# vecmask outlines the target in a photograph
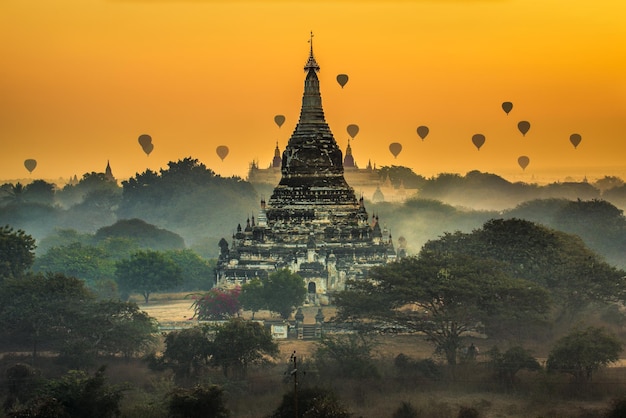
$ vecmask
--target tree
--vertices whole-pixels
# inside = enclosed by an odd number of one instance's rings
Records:
[[[230,411],[226,408],[223,395],[224,393],[223,389],[216,385],[206,386],[198,385],[192,388],[177,388],[170,393],[169,408],[169,416],[173,418],[202,418],[206,417],[217,418],[227,418],[231,416]]]
[[[215,335],[211,351],[211,363],[216,366],[222,368],[225,376],[232,372],[239,376],[245,376],[249,365],[261,363],[268,356],[273,357],[279,353],[278,346],[272,337],[270,331],[257,322],[252,322],[237,318],[229,320],[226,324],[215,327]]]
[[[86,304],[72,322],[71,329],[61,347],[61,356],[66,362],[70,362],[72,366],[77,368],[92,364],[97,357],[103,355],[122,355],[126,357],[145,353],[156,344],[157,321],[139,308],[135,303],[112,300],[104,300]]]
[[[255,313],[267,306],[265,294],[265,289],[261,280],[257,278],[248,281],[241,286],[241,291],[239,298],[240,303],[243,308],[252,312],[252,319],[254,319]]]
[[[348,418],[352,416],[339,401],[335,393],[330,390],[317,387],[311,388],[302,388],[297,391],[297,416],[295,413],[296,404],[294,392],[289,392],[284,395],[281,404],[269,418],[291,418],[295,416],[302,418],[324,417],[325,418]]]
[[[421,254],[427,252],[466,256],[485,259],[503,263],[503,271],[511,277],[515,277],[531,281],[549,290],[557,307],[556,316],[562,318],[570,318],[592,303],[602,303],[619,300],[625,290],[624,273],[606,263],[602,258],[586,247],[583,241],[577,236],[558,231],[520,219],[492,219],[484,224],[483,227],[470,233],[446,233],[441,238],[427,242],[422,249]]]
[[[319,341],[315,355],[315,360],[319,366],[318,368],[330,371],[337,376],[341,377],[358,378],[363,378],[378,377],[379,375],[372,358],[372,351],[374,344],[372,339],[362,334],[335,335],[323,335]]]
[[[183,238],[179,235],[170,231],[157,227],[142,220],[137,218],[133,219],[120,220],[112,225],[100,228],[96,232],[94,237],[97,243],[111,237],[122,238],[130,238],[137,242],[139,247],[162,251],[184,249],[185,246]]]
[[[11,185],[4,193],[3,199],[3,203],[10,205],[20,205],[24,203],[25,199],[24,195],[26,190],[24,186],[19,181],[15,185]]]
[[[39,254],[45,254],[50,248],[67,246],[74,243],[80,243],[84,245],[93,245],[93,236],[90,234],[79,232],[74,229],[57,228],[54,231],[38,241],[37,249]]]
[[[119,417],[121,413],[119,405],[123,397],[123,387],[109,385],[105,376],[105,368],[101,367],[93,376],[88,376],[85,372],[73,370],[56,380],[50,380],[37,397],[32,400],[25,406],[8,414],[9,417],[82,417],[105,418]]]
[[[367,279],[349,282],[346,290],[335,295],[335,301],[338,308],[338,318],[366,325],[381,322],[417,332],[423,332],[434,345],[437,353],[443,354],[450,365],[456,364],[458,351],[463,345],[463,341],[469,331],[479,331],[494,334],[502,331],[502,324],[506,324],[507,329],[528,321],[541,320],[549,310],[550,300],[546,291],[541,287],[529,281],[510,278],[503,270],[503,265],[494,261],[478,259],[465,256],[423,251],[419,257],[408,257],[386,265],[372,268]]]
[[[267,278],[263,280],[264,293],[266,301],[266,306],[270,311],[278,313],[284,319],[288,319],[293,311],[304,302],[307,291],[304,281],[300,275],[291,272],[289,269],[280,269],[270,274]]]
[[[44,254],[36,258],[33,269],[40,272],[51,272],[62,273],[66,275],[80,278],[92,285],[99,280],[113,277],[115,272],[115,264],[102,248],[89,245],[85,245],[75,241],[74,243],[60,247],[52,247]]]
[[[618,360],[623,348],[622,344],[617,337],[603,328],[593,327],[575,330],[558,340],[550,352],[546,364],[548,372],[558,372],[571,374],[578,383],[585,383],[591,380],[593,372]]]
[[[198,255],[197,253],[190,249],[184,249],[180,250],[169,250],[164,253],[169,257],[180,267],[183,279],[180,289],[185,291],[208,290],[213,286],[215,274],[211,263]]]
[[[198,375],[208,364],[212,351],[213,345],[210,338],[211,329],[207,326],[197,326],[190,328],[171,332],[167,334],[164,341],[165,345],[165,349],[161,358],[158,362],[174,370],[177,376],[182,378]]]
[[[0,278],[20,277],[27,270],[31,267],[35,258],[34,251],[36,247],[34,238],[21,230],[14,231],[9,225],[0,227]]]
[[[186,242],[195,243],[206,242],[207,237],[213,240],[213,254],[217,255],[215,244],[221,236],[231,235],[231,219],[242,219],[249,215],[249,208],[257,206],[259,200],[257,194],[251,184],[239,178],[222,178],[196,159],[188,157],[174,162],[169,162],[167,168],[161,169],[159,173],[149,170],[123,182],[123,197],[117,213],[119,219],[141,218],[147,222],[175,231],[185,237]]]
[[[490,364],[496,374],[497,378],[503,383],[511,387],[515,386],[515,375],[521,370],[536,371],[541,370],[541,366],[535,357],[527,350],[520,346],[513,346],[503,353],[497,347],[493,347],[488,353],[491,359]]]
[[[54,202],[55,189],[55,185],[47,182],[43,180],[34,180],[33,182],[25,186],[23,195],[25,201],[33,203],[37,203],[47,205],[52,205]]]
[[[16,279],[6,279],[0,286],[0,322],[2,331],[10,335],[13,342],[32,344],[33,362],[37,356],[40,344],[45,341],[50,348],[59,348],[72,328],[74,322],[88,302],[93,301],[93,296],[85,286],[82,280],[60,274],[50,274],[44,275],[38,274]]]
[[[129,293],[134,291],[142,294],[146,303],[148,303],[151,293],[167,290],[179,285],[182,281],[182,274],[181,270],[170,258],[159,252],[153,251],[140,251],[131,255],[130,259],[122,260],[116,264],[116,279],[121,291]]]
[[[200,320],[218,320],[230,318],[237,314],[240,310],[241,306],[239,301],[240,287],[235,288],[222,290],[223,289],[214,288],[203,294],[198,294],[190,295],[195,299],[191,306],[194,310],[194,317]]]

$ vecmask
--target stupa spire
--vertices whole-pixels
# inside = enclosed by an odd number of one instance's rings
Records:
[[[304,68],[304,70],[308,72],[313,71],[317,72],[321,69],[320,68],[316,61],[314,57],[313,48],[313,38],[314,36],[312,31],[311,30],[310,37],[310,38],[308,42],[310,43],[310,52],[308,60]]]
[[[337,204],[358,205],[352,188],[346,183],[343,173],[343,156],[325,119],[322,103],[319,80],[317,74],[320,68],[314,57],[312,43],[313,35],[311,32],[309,57],[305,68],[306,74],[299,121],[294,130],[283,153],[281,164],[281,180],[270,199],[269,204],[273,208],[289,206],[291,203],[301,208],[304,201],[315,205],[321,201]],[[326,194],[315,189],[322,187],[327,189]]]

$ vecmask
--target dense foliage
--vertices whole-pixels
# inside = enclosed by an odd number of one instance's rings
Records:
[[[307,292],[304,281],[301,276],[296,273],[292,273],[289,269],[281,269],[271,273],[267,278],[260,279],[260,283],[254,280],[242,287],[242,294],[245,294],[242,304],[245,303],[244,308],[255,310],[263,308],[279,314],[284,319],[288,319],[295,309],[303,304]]]
[[[594,372],[603,367],[618,360],[623,348],[622,342],[614,335],[602,328],[594,327],[589,327],[585,329],[576,329],[556,342],[547,359],[546,365],[548,372],[560,372],[570,374],[577,382],[582,383],[590,381]]]
[[[129,259],[122,260],[116,264],[116,280],[122,293],[127,295],[131,292],[138,292],[144,297],[145,303],[149,303],[149,298],[152,293],[173,288],[183,282],[182,271],[180,268],[173,260],[162,253],[155,251],[140,251],[131,255]]]
[[[98,302],[81,280],[56,273],[45,275],[38,274],[16,279],[7,279],[0,286],[0,335],[15,348],[24,348],[30,346],[33,358],[37,358],[40,348],[60,354],[62,359],[77,368],[90,364],[97,358],[104,355],[119,355],[130,356],[148,351],[154,342],[154,335],[157,329],[155,320],[139,309],[136,304],[111,300]]]
[[[34,259],[35,241],[32,237],[21,230],[14,231],[9,225],[0,227],[0,280],[4,278],[19,277],[32,266]]]
[[[542,320],[548,312],[550,305],[548,293],[540,286],[526,280],[513,278],[505,273],[505,265],[490,260],[465,256],[450,256],[443,252],[423,251],[419,257],[405,258],[393,263],[371,269],[367,280],[349,282],[348,290],[335,294],[339,319],[358,322],[365,326],[375,326],[379,323],[392,325],[405,330],[424,333],[434,345],[437,352],[443,355],[449,364],[456,365],[458,352],[464,345],[464,340],[470,332],[486,332],[490,335],[509,332],[527,323]]]

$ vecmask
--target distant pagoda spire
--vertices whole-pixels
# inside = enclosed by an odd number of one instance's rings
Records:
[[[275,168],[280,168],[282,160],[281,157],[280,150],[278,146],[278,142],[276,142],[276,145],[273,159],[272,163],[272,167]]]

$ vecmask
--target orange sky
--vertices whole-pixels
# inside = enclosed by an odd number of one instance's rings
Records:
[[[360,132],[352,143],[357,164],[404,165],[427,177],[441,172],[489,171],[511,179],[529,181],[551,175],[594,178],[605,174],[626,176],[626,3],[622,0],[404,0],[394,1],[96,0],[1,0],[0,5],[0,180],[30,177],[22,163],[29,157],[39,162],[31,178],[58,179],[104,169],[108,159],[119,180],[149,168],[157,170],[171,161],[192,155],[223,176],[245,176],[250,162],[257,159],[263,168],[270,163],[276,141],[283,150],[299,116],[310,29],[315,33],[314,44],[326,117],[341,148],[346,149],[348,124],[359,124]],[[146,157],[136,139],[145,132],[153,137],[154,151]],[[228,145],[231,151],[223,163],[214,152],[217,145]],[[479,152],[470,140],[476,132],[487,137]],[[418,125],[427,125],[431,132],[424,142],[415,134]],[[525,138],[516,130],[520,119],[532,122]],[[387,146],[392,142],[402,143],[403,151],[394,159]],[[583,139],[577,150],[568,142],[571,133],[580,133]],[[527,155],[531,162],[524,173],[516,163],[520,155]],[[351,77],[343,90],[334,79],[341,72]],[[499,106],[506,100],[515,104],[508,117]],[[279,130],[272,118],[283,113],[287,120]]]

